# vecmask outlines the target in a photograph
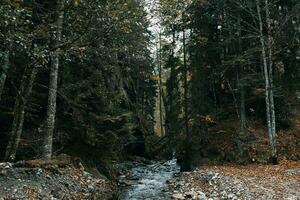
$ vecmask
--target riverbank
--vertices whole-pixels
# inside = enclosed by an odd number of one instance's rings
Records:
[[[245,166],[235,165],[213,166],[204,166],[193,171],[182,173],[180,176],[173,179],[169,182],[170,191],[172,192],[171,197],[174,199],[180,199],[217,200],[222,199],[239,200],[237,199],[246,200],[258,199],[279,200],[287,199],[292,200],[299,200],[300,194],[300,162],[289,162],[285,161],[279,165],[251,165]]]
[[[76,166],[70,163],[63,161],[51,161],[47,162],[43,161],[25,161],[27,162],[9,163],[0,163],[0,200],[25,199],[33,199],[31,200],[44,199],[58,200],[63,199],[85,200],[98,199],[104,200],[113,198],[113,187],[110,181],[103,176],[93,174],[86,171],[80,163]]]

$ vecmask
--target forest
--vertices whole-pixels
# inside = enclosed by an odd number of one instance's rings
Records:
[[[296,0],[74,0],[0,0],[0,200],[29,199],[111,199],[132,200],[197,199],[201,200],[236,199],[300,199],[300,60],[300,2]]]

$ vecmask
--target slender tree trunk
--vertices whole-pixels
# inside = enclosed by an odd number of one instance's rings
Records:
[[[0,77],[0,99],[1,101],[1,97],[4,89],[5,82],[7,77],[7,75],[10,65],[9,59],[10,55],[10,50],[6,50],[4,53],[3,64]]]
[[[161,58],[162,60],[161,51],[161,32],[159,35],[159,48],[158,57],[159,73],[159,106],[160,118],[160,122],[161,136],[164,136],[164,132],[163,117],[163,106],[162,108],[163,103],[162,88],[162,71]]]
[[[215,70],[216,69],[213,69],[212,84],[213,93],[214,105],[214,115],[217,116],[218,106],[217,101],[217,97],[216,84],[216,79],[215,81],[216,77],[215,73],[216,75]]]
[[[51,159],[52,155],[53,135],[55,123],[56,112],[57,90],[58,75],[59,67],[59,51],[60,49],[55,50],[57,51],[52,52],[51,57],[51,65],[49,81],[49,87],[48,102],[46,122],[44,141],[42,148],[42,158],[46,160]],[[64,18],[64,7],[65,3],[64,0],[59,0],[57,9],[58,17],[56,25],[56,28],[53,35],[54,45],[58,45],[61,41],[63,24]]]
[[[238,75],[238,82],[240,93],[240,110],[241,130],[241,134],[245,135],[246,133],[246,117],[245,100],[245,90],[244,75],[245,68],[243,65],[239,67],[240,71],[240,72]],[[239,14],[239,22],[238,20],[239,25],[238,36],[239,34],[238,43],[238,53],[241,54],[242,52],[242,43],[241,39],[242,35],[241,30],[241,17]]]
[[[173,118],[170,119],[170,116],[174,116],[173,112],[174,105],[173,107],[174,89],[174,82],[176,77],[174,69],[175,68],[174,57],[175,52],[174,50],[176,41],[175,40],[175,30],[173,26],[172,27],[172,33],[173,31],[172,37],[172,41],[171,58],[170,75],[168,87],[168,97],[167,101],[168,103],[166,111],[166,115],[168,115],[167,119],[168,121],[166,128],[166,133],[173,138],[174,134],[174,127],[171,127]]]
[[[245,159],[245,141],[244,139],[247,132],[247,124],[246,126],[247,121],[246,116],[245,102],[246,100],[245,95],[245,91],[244,74],[245,68],[242,63],[239,63],[237,67],[237,82],[240,94],[240,128],[238,140],[238,147],[240,154],[242,160]],[[239,15],[238,24],[238,49],[237,54],[241,55],[243,47],[242,48],[242,43],[241,36],[242,38],[241,27],[241,15]]]
[[[240,109],[241,125],[241,132],[244,136],[246,133],[246,117],[245,100],[245,88],[243,83],[240,83]]]
[[[21,82],[20,89],[18,95],[16,99],[14,110],[14,117],[11,134],[10,133],[10,138],[7,146],[5,155],[4,160],[7,161],[14,161],[15,159],[23,128],[24,116],[25,112],[25,108],[27,104],[28,99],[32,91],[33,83],[34,83],[37,72],[37,68],[34,64],[34,66],[27,66],[24,73],[23,78]]]
[[[246,119],[245,102],[245,89],[243,84],[239,79],[239,83],[240,97],[240,130],[238,140],[238,148],[240,153],[241,159],[245,159],[245,144],[244,140],[247,130],[246,123]]]
[[[168,115],[167,120],[166,133],[168,133],[174,140],[174,133],[175,133],[173,124],[174,116],[174,99],[174,90],[175,92],[174,85],[176,77],[175,70],[176,66],[175,65],[175,56],[176,36],[176,32],[173,24],[172,26],[172,40],[171,57],[170,64],[171,62],[170,69],[170,76],[168,82],[168,92],[167,104],[166,115]]]
[[[268,39],[267,43],[268,49],[269,71],[270,87],[270,97],[269,95],[270,101],[270,110],[271,114],[272,132],[272,140],[273,138],[272,144],[273,142],[272,149],[272,160],[275,165],[277,162],[277,158],[276,139],[276,121],[275,110],[273,89],[273,73],[272,48],[272,43],[271,20],[270,15],[269,4],[268,0],[265,0],[266,12],[267,29],[268,35]]]
[[[257,6],[258,18],[259,21],[260,39],[262,51],[263,66],[264,70],[265,84],[265,88],[266,98],[265,96],[266,102],[266,110],[267,122],[268,126],[269,140],[272,152],[272,157],[273,159],[277,157],[275,138],[274,132],[276,128],[272,126],[275,125],[275,114],[273,96],[273,92],[271,87],[270,78],[270,70],[268,64],[266,49],[265,41],[263,33],[263,23],[261,14],[260,1],[261,0],[257,0],[256,2]],[[274,118],[273,118],[272,114],[273,112],[274,114]],[[268,5],[265,6],[268,7]]]

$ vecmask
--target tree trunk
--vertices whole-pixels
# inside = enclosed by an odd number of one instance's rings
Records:
[[[49,80],[49,89],[48,100],[47,113],[44,139],[42,149],[42,158],[46,160],[51,159],[52,155],[53,135],[55,123],[56,111],[57,88],[58,77],[59,65],[59,50],[61,49],[58,49],[51,53],[51,66]],[[53,35],[54,45],[57,46],[61,42],[62,32],[64,17],[64,7],[65,3],[64,0],[59,0],[57,9],[58,17],[56,27]]]
[[[245,82],[244,84],[245,69],[244,65],[242,63],[238,63],[237,70],[237,81],[238,87],[240,94],[240,128],[238,140],[238,147],[242,161],[246,158],[245,155],[245,137],[247,133],[247,124],[245,102],[246,101],[245,94]],[[239,13],[238,26],[238,49],[237,54],[240,55],[242,54],[242,48],[243,50],[242,43],[242,39],[241,41],[242,36],[241,25],[241,16]]]
[[[159,35],[159,49],[158,56],[159,54],[158,58],[159,72],[159,104],[160,120],[160,127],[161,135],[162,137],[166,134],[164,134],[163,115],[163,109],[162,105],[163,106],[162,85],[162,71],[161,58],[162,60],[161,52],[162,48],[161,50],[161,32]]]
[[[9,60],[10,54],[10,50],[6,50],[4,53],[3,67],[2,67],[0,79],[0,100],[1,102],[1,98],[3,91],[4,87],[7,76],[7,75],[9,68],[10,64]]]
[[[240,99],[239,97],[240,103],[240,107],[239,111],[240,119],[240,129],[239,134],[237,140],[237,144],[241,159],[244,160],[245,158],[245,144],[244,139],[246,135],[247,131],[246,123],[246,119],[245,100],[245,89],[243,81],[239,76],[243,77],[243,75],[238,76],[240,75],[239,74],[238,72],[237,78],[238,86],[240,94]],[[241,67],[241,71],[243,71],[243,67]],[[243,72],[240,73],[243,74]]]
[[[192,160],[191,149],[191,135],[189,131],[189,127],[188,120],[189,122],[188,109],[188,72],[187,65],[186,38],[185,30],[183,30],[183,53],[184,75],[184,122],[186,135],[185,148],[183,164],[182,163],[181,170],[184,171],[189,171],[192,169],[192,165],[191,158]]]
[[[245,100],[245,88],[243,83],[240,83],[240,109],[241,125],[241,132],[244,136],[246,133],[246,117]]]
[[[7,32],[4,34],[6,38],[6,42],[5,40],[4,45],[5,50],[3,54],[3,63],[0,73],[1,73],[0,78],[0,102],[4,88],[5,83],[7,78],[7,74],[9,70],[10,66],[10,57],[13,41],[12,43],[12,39],[14,34],[14,26],[12,22],[11,23],[11,24],[4,29],[7,29]],[[15,16],[15,11],[11,8],[12,9],[8,9],[8,15]]]
[[[275,139],[274,130],[275,132],[275,112],[274,107],[273,92],[271,86],[270,76],[270,72],[272,72],[270,64],[268,67],[268,63],[266,49],[265,41],[263,33],[263,23],[261,13],[260,4],[260,0],[256,0],[258,16],[259,23],[260,39],[262,51],[263,67],[264,70],[265,84],[266,113],[268,128],[269,140],[271,148],[273,161],[277,162],[277,161],[273,159],[276,159],[277,155]],[[265,6],[268,7],[268,5]],[[270,49],[269,52],[270,54]]]
[[[169,79],[167,83],[167,89],[168,93],[167,97],[165,110],[166,114],[166,122],[165,131],[171,139],[172,141],[174,138],[175,131],[174,122],[174,116],[175,112],[176,112],[174,108],[176,106],[172,105],[177,101],[174,101],[174,94],[175,88],[174,84],[177,77],[176,76],[175,67],[176,69],[175,62],[175,49],[174,51],[176,44],[176,32],[173,24],[172,27],[172,44],[170,61],[169,61],[171,65],[170,66],[170,75]]]
[[[243,134],[243,137],[246,133],[246,117],[245,100],[246,102],[245,95],[245,84],[243,79],[244,79],[245,68],[244,66],[240,64],[241,66],[239,67],[240,71],[238,79],[238,83],[240,92],[240,112],[241,130],[241,134]],[[242,48],[242,43],[241,36],[242,38],[241,23],[241,17],[239,14],[239,18],[238,21],[239,25],[238,36],[239,34],[238,43],[238,54],[241,54],[242,52],[243,46]]]
[[[272,132],[272,140],[273,138],[272,145],[272,162],[275,164],[277,164],[277,158],[276,139],[276,121],[275,110],[273,89],[273,73],[272,48],[271,21],[270,15],[269,4],[268,0],[265,0],[266,12],[267,29],[268,35],[268,39],[267,43],[268,49],[269,69],[270,89],[270,97],[269,95],[270,101],[270,110],[271,114]]]
[[[37,68],[34,64],[34,66],[27,66],[24,73],[21,83],[19,92],[15,102],[14,113],[14,118],[12,128],[4,159],[6,161],[14,161],[15,159],[19,143],[23,128],[24,116],[25,112],[25,108],[27,104],[28,99],[32,91],[33,83],[34,83],[37,72]]]

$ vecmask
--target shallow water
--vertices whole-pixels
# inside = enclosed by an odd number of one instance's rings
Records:
[[[168,186],[166,182],[172,178],[174,174],[179,172],[179,168],[176,163],[176,159],[173,159],[165,162],[158,162],[153,164],[147,165],[138,165],[134,167],[130,170],[131,174],[130,179],[134,181],[132,181],[133,185],[124,189],[121,195],[121,200],[146,200],[144,199],[153,200],[164,200],[169,199],[167,194]]]

